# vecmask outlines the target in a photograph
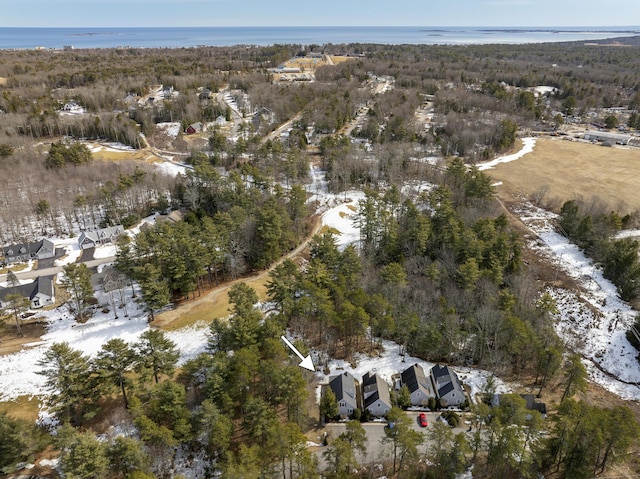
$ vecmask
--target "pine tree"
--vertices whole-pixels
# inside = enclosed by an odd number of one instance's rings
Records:
[[[6,412],[0,412],[0,472],[6,472],[15,470],[11,466],[26,459],[30,451],[28,447],[27,437],[30,435],[30,425],[24,421],[13,419],[7,416]]]
[[[321,418],[328,419],[332,419],[337,416],[339,411],[338,406],[337,400],[335,395],[331,388],[326,387],[320,401],[320,414]]]
[[[565,382],[566,380],[565,390],[562,396],[561,401],[571,397],[577,392],[582,391],[586,388],[586,370],[578,354],[573,354],[568,359],[565,366]]]
[[[155,320],[154,311],[163,307],[170,302],[170,292],[166,281],[161,275],[161,271],[149,262],[137,268],[136,275],[139,279],[139,282],[142,289],[142,295],[151,315],[151,321]]]
[[[64,276],[61,283],[71,297],[74,307],[77,321],[81,323],[85,322],[87,318],[86,313],[86,307],[93,298],[94,290],[91,281],[91,274],[85,263],[71,263],[63,268]]]
[[[119,475],[119,477],[131,477],[135,473],[141,472],[143,473],[149,471],[150,459],[141,441],[130,437],[118,436],[108,448],[108,456],[110,463],[110,471]]]
[[[384,430],[385,435],[382,439],[382,443],[391,443],[393,447],[393,472],[401,470],[406,462],[415,463],[418,458],[418,453],[417,449],[424,441],[424,435],[411,427],[411,421],[407,415],[400,409],[394,406],[387,415],[388,423]]]
[[[14,318],[18,334],[22,337],[24,336],[22,328],[22,314],[27,311],[30,305],[29,299],[17,293],[11,293],[6,296],[5,301],[8,305],[3,309],[6,311]]]
[[[102,479],[107,476],[109,469],[109,461],[107,455],[107,447],[105,443],[101,442],[90,432],[77,433],[76,438],[62,456],[61,465],[62,470],[67,478],[72,479]]]
[[[137,366],[139,371],[143,372],[148,372],[152,374],[156,384],[158,383],[160,374],[171,376],[173,373],[180,354],[176,347],[175,343],[169,339],[163,331],[155,329],[147,329],[140,337],[138,341],[134,346],[137,353]]]
[[[46,386],[50,394],[45,402],[57,416],[62,423],[70,421],[75,424],[80,424],[85,417],[91,412],[91,407],[96,397],[96,384],[92,373],[89,359],[79,351],[72,349],[68,343],[54,343],[37,364],[42,368],[37,372],[46,378]]]
[[[130,384],[130,380],[127,374],[133,369],[135,358],[135,354],[132,348],[123,340],[119,338],[114,338],[105,343],[102,347],[94,361],[95,367],[101,381],[107,385],[109,389],[116,386],[121,390],[123,397],[125,408],[128,408],[127,388]]]

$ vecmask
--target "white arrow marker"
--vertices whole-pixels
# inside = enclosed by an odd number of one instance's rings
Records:
[[[315,371],[315,368],[313,364],[312,359],[310,354],[305,358],[286,337],[282,334],[281,338],[289,348],[291,348],[294,353],[302,360],[299,364],[299,366],[307,369],[311,371]]]

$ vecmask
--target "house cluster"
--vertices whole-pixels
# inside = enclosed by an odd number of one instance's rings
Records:
[[[409,391],[412,405],[426,408],[431,399],[439,402],[441,407],[459,406],[465,402],[466,398],[461,382],[455,372],[447,366],[436,365],[431,368],[427,376],[420,365],[416,363],[401,372],[395,385],[396,390],[405,385]],[[392,404],[389,384],[377,374],[369,372],[363,376],[361,384],[348,371],[331,378],[328,386],[336,397],[340,417],[350,417],[356,409],[367,410],[374,417],[383,417],[390,411]]]

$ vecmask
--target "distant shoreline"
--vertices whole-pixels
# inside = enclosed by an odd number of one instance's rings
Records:
[[[331,44],[385,44],[390,45],[413,44],[444,45],[512,44],[553,43],[572,41],[595,42],[628,36],[640,35],[640,26],[610,27],[583,26],[579,27],[436,27],[415,26],[411,27],[154,27],[102,28],[92,27],[56,28],[34,27],[30,28],[12,27],[0,27],[0,49],[43,49],[148,48],[186,48],[204,46],[224,46],[249,45],[266,46],[278,44],[318,45]]]

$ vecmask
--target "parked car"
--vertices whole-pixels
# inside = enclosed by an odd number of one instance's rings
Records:
[[[418,421],[421,427],[427,427],[428,425],[428,421],[427,421],[425,413],[420,413],[418,416]]]

